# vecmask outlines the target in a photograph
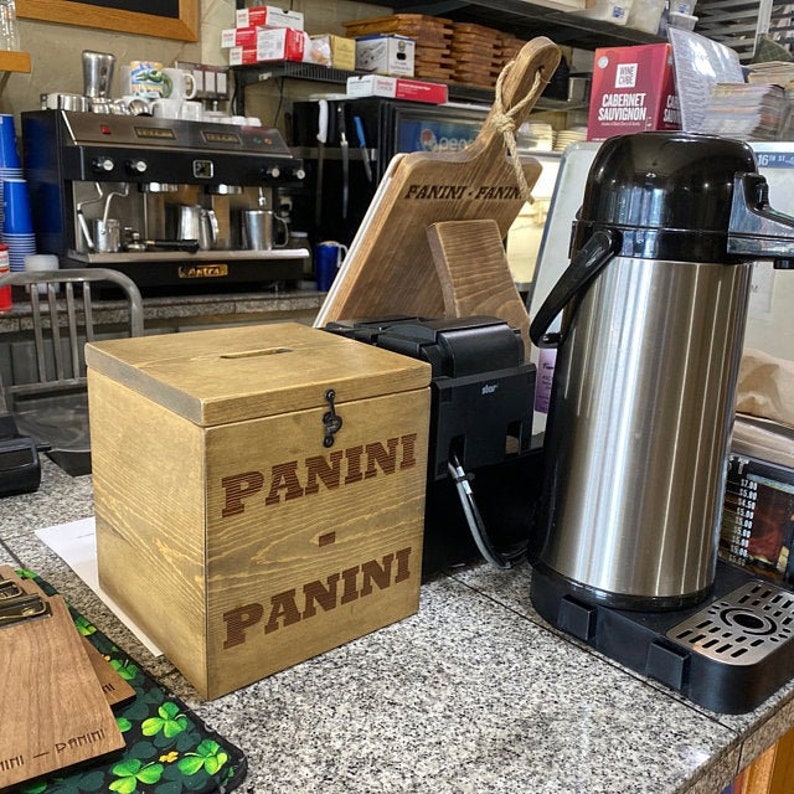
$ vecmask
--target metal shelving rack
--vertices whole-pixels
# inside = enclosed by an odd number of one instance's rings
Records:
[[[593,50],[599,47],[663,42],[667,39],[635,29],[578,16],[573,13],[522,0],[476,0],[472,3],[458,0],[440,0],[436,2],[417,2],[413,0],[390,0],[395,13],[403,12],[442,16],[458,21],[472,22],[512,32],[517,37],[528,39],[541,35],[548,36],[558,44]],[[301,63],[277,62],[233,67],[236,86],[233,107],[234,114],[245,115],[245,91],[248,86],[273,78],[286,78],[344,85],[348,76],[359,73]],[[489,104],[493,101],[493,92],[486,89],[448,83],[450,99],[456,101]],[[535,107],[539,110],[577,110],[584,106],[541,98]],[[236,8],[246,8],[246,0],[236,0]],[[382,5],[374,1],[363,0],[372,4]]]
[[[735,50],[739,55],[741,62],[750,62],[754,53],[758,37],[763,34],[767,34],[790,52],[794,51],[794,19],[792,15],[792,3],[781,0],[764,0],[753,2],[746,0],[699,0],[695,9],[699,19],[697,27],[698,32]]]
[[[527,39],[542,35],[548,36],[558,44],[591,50],[601,47],[663,42],[667,40],[655,35],[623,26],[579,16],[571,10],[565,10],[522,0],[426,0],[390,0],[389,4],[395,12],[417,13],[443,17],[462,22],[471,22],[510,32],[517,37]],[[370,4],[381,4],[374,0],[363,0]]]
[[[234,114],[245,116],[245,90],[248,86],[271,79],[288,78],[340,85],[345,85],[348,77],[366,73],[362,72],[352,72],[310,64],[287,62],[272,63],[233,67],[236,83],[234,102]],[[457,84],[448,84],[449,96],[451,101],[490,105],[493,101],[494,95],[492,90]],[[535,105],[535,110],[556,111],[570,111],[583,109],[587,106],[583,103],[573,103],[541,97]]]

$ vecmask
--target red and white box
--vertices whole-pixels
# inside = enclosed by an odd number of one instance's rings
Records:
[[[229,48],[229,64],[233,66],[272,61],[284,61],[303,62],[307,57],[310,47],[310,38],[304,31],[287,28],[265,28],[258,30],[254,46],[236,46]]]
[[[255,26],[239,27],[225,29],[221,31],[221,48],[228,48],[237,46],[251,48],[256,46],[257,35],[259,28]]]
[[[285,10],[272,6],[255,6],[236,10],[236,26],[240,28],[262,26],[289,28],[304,30],[304,13],[296,11]]]
[[[680,110],[675,88],[672,49],[668,43],[624,47],[602,48],[595,50],[588,122],[588,141],[600,141],[616,135],[656,130],[680,130]]]
[[[400,99],[435,104],[445,104],[448,100],[448,85],[403,78],[379,75],[365,75],[347,78],[346,92],[348,96],[353,97],[375,96]]]

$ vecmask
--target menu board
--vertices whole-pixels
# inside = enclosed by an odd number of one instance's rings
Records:
[[[794,584],[794,558],[790,554],[794,539],[794,472],[759,461],[753,461],[743,457],[731,456],[728,473],[720,539],[720,550],[730,561],[748,568],[758,575],[790,585]]]

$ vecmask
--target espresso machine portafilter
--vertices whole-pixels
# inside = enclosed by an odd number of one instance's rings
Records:
[[[648,132],[609,138],[598,151],[589,172],[582,206],[573,225],[571,262],[531,322],[530,335],[537,347],[558,347],[544,446],[544,484],[530,554],[533,570],[530,598],[543,618],[633,668],[658,679],[714,710],[734,712],[750,710],[794,673],[793,633],[784,627],[794,618],[794,599],[716,559],[736,391],[753,266],[794,267],[794,220],[769,208],[767,184],[747,143],[685,132]],[[551,335],[547,330],[562,312],[562,331]]]

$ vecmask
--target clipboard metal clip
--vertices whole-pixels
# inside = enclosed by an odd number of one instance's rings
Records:
[[[21,592],[18,596],[0,600],[0,628],[27,620],[51,614],[48,602],[39,595]]]

